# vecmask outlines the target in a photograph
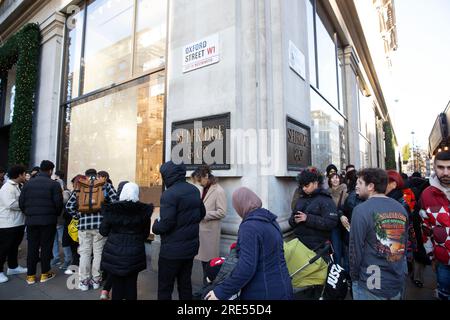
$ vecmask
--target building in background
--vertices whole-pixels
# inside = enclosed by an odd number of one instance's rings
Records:
[[[158,171],[161,163],[172,158],[172,151],[176,146],[171,133],[176,129],[187,129],[200,144],[201,150],[214,141],[228,142],[224,148],[224,163],[216,163],[214,172],[226,190],[230,208],[222,228],[224,248],[236,238],[240,218],[232,210],[231,193],[242,184],[252,189],[262,198],[265,207],[277,214],[283,231],[289,233],[290,201],[296,187],[294,178],[300,169],[308,165],[316,165],[322,172],[330,162],[342,168],[351,163],[358,167],[385,167],[387,154],[397,159],[395,135],[386,135],[386,124],[393,128],[388,110],[391,103],[388,81],[391,53],[397,48],[394,1],[278,0],[243,1],[195,0],[99,0],[91,1],[43,0],[33,1],[17,0],[0,2],[0,37],[4,42],[29,22],[39,22],[42,35],[39,87],[33,120],[32,165],[46,159],[54,160],[71,177],[90,167],[108,171],[116,184],[123,180],[136,181],[140,186],[143,199],[158,204],[163,185]],[[8,121],[14,94],[14,68],[2,77],[0,145],[3,155],[8,146]],[[195,129],[194,120],[202,120],[202,127]],[[180,134],[174,138],[184,141],[189,135]],[[198,154],[194,145],[192,155]]]

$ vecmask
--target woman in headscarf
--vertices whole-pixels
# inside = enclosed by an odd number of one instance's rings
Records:
[[[146,268],[146,259],[144,241],[148,237],[150,230],[150,218],[153,211],[153,205],[139,202],[139,188],[137,184],[130,182],[125,184],[122,191],[118,202],[112,203],[106,205],[103,219],[99,230],[101,235],[108,238],[104,247],[101,264],[102,270],[106,270],[111,278],[112,282],[112,300],[137,300],[137,281],[138,273]]]
[[[236,190],[232,196],[233,206],[239,216],[243,219],[239,227],[237,244],[238,256],[238,263],[230,276],[206,295],[206,300],[226,300],[240,292],[240,300],[286,300],[293,299],[293,290],[284,255],[282,232],[276,220],[276,216],[266,209],[262,208],[262,203],[260,199],[253,191],[243,187]]]

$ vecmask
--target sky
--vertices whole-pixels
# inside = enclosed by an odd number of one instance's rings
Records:
[[[393,69],[394,91],[397,101],[393,106],[389,106],[389,111],[393,122],[399,145],[412,144],[412,131],[414,131],[414,144],[424,149],[428,149],[428,138],[433,125],[439,113],[444,111],[450,99],[450,0],[395,0],[395,4],[398,39],[398,48],[393,59]]]

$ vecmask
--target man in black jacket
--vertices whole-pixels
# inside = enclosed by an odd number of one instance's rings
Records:
[[[162,165],[160,171],[167,189],[162,193],[160,204],[160,217],[154,224],[152,229],[154,233],[161,236],[161,245],[158,266],[158,300],[171,300],[175,280],[178,279],[178,291],[180,300],[192,300],[192,290],[191,277],[193,262],[193,258],[197,255],[199,247],[199,224],[206,214],[205,208],[200,196],[199,190],[194,186],[186,182],[186,168],[184,164],[177,165],[170,161]]]
[[[19,205],[21,210],[25,215],[25,222],[27,229],[28,248],[27,261],[27,284],[34,284],[36,281],[36,266],[39,259],[39,251],[40,249],[41,273],[40,282],[45,282],[53,278],[55,275],[51,270],[50,263],[52,256],[52,249],[56,231],[57,217],[61,214],[63,207],[63,197],[61,187],[59,183],[51,179],[52,174],[55,166],[51,161],[45,160],[41,162],[39,173],[23,187],[19,200]]]

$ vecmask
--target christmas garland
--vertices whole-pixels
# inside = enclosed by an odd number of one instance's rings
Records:
[[[386,169],[391,169],[396,170],[396,161],[394,144],[393,139],[393,134],[391,124],[388,121],[384,122],[383,127],[385,134],[385,144],[386,154],[385,163]]]
[[[39,26],[33,23],[25,25],[22,29],[4,43],[0,48],[0,74],[4,74],[16,64],[17,64],[14,110],[10,132],[10,140],[8,156],[8,162],[9,166],[17,164],[29,165],[32,133],[32,119],[35,102],[37,86],[41,36]]]

